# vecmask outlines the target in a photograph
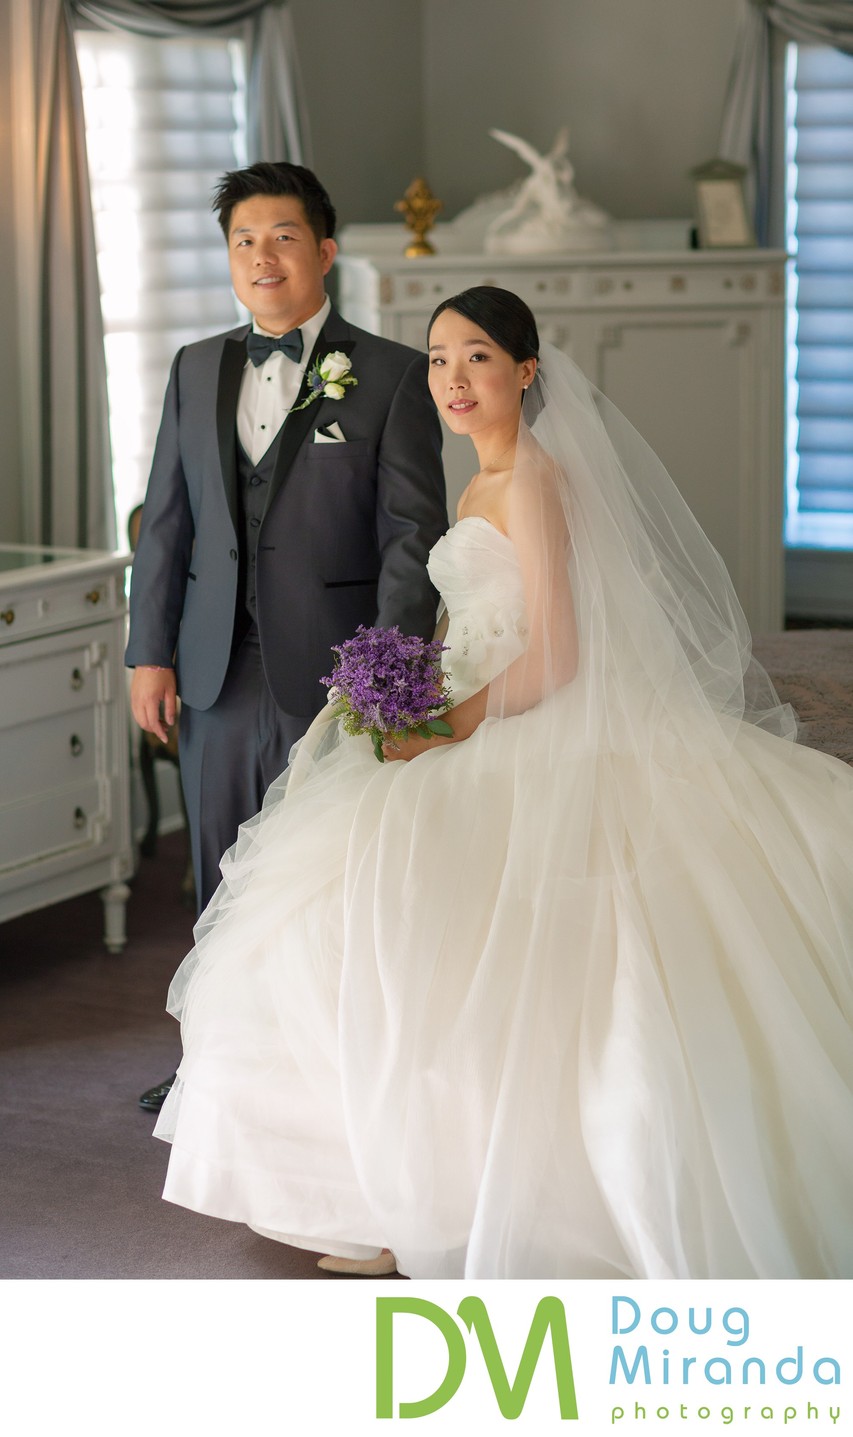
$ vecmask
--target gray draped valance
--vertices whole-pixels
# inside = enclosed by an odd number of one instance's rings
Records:
[[[749,171],[755,206],[756,232],[761,243],[768,243],[771,146],[771,33],[774,28],[795,41],[828,45],[853,54],[853,5],[850,0],[741,0],[742,6],[724,109],[719,148],[720,156],[743,164]]]
[[[97,28],[120,29],[151,38],[166,38],[194,32],[226,33],[240,36],[244,40],[247,64],[247,147],[250,162],[263,159],[284,159],[311,164],[308,121],[301,93],[290,12],[284,0],[68,0],[72,16]]]
[[[255,15],[266,6],[268,0],[69,0],[75,15],[96,25],[107,25],[151,37],[181,33],[189,29],[210,30],[228,28]]]
[[[750,0],[751,8],[766,17],[767,21],[784,31],[790,38],[804,42],[825,44],[853,53],[853,8],[849,0]]]

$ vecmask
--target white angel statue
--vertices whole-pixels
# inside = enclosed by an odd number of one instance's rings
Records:
[[[568,158],[569,132],[566,126],[559,131],[549,154],[541,156],[530,144],[518,137],[498,129],[490,129],[490,135],[517,153],[531,167],[531,173],[519,186],[510,206],[490,223],[485,235],[485,250],[489,253],[529,254],[569,250],[607,248],[612,242],[609,216],[592,202],[579,196],[574,186],[574,170]]]

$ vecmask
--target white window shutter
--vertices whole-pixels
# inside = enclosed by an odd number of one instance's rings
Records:
[[[853,548],[853,57],[827,47],[791,46],[788,74],[788,243],[796,257],[791,310],[789,368],[789,406],[791,414],[789,465],[794,482],[789,484],[788,543]]]
[[[222,172],[245,164],[245,89],[241,41],[206,37],[149,39],[125,33],[82,31],[76,37],[83,88],[105,337],[117,519],[122,536],[130,510],[143,499],[171,361],[180,346],[235,325],[242,318],[230,286],[226,246],[210,207],[211,189]]]

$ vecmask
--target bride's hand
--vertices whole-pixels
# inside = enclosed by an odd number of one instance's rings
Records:
[[[395,740],[385,740],[382,745],[382,751],[386,761],[393,761],[400,760],[409,761],[427,750],[452,743],[453,739],[437,735],[429,739],[425,739],[414,733],[405,739]]]
[[[470,737],[486,716],[488,689],[484,688],[452,708],[444,717],[454,731],[452,737],[436,735],[426,740],[416,733],[405,739],[395,740],[387,739],[382,745],[382,751],[386,761],[404,760],[408,761],[429,749],[460,742]]]

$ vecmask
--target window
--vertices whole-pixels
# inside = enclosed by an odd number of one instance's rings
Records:
[[[789,251],[794,257],[788,304],[787,377],[788,381],[787,506],[786,539],[789,545],[853,550],[853,57],[827,47],[788,45],[786,81],[786,235]]]
[[[180,346],[234,325],[242,317],[230,287],[226,248],[210,207],[211,186],[222,171],[245,164],[245,86],[242,42],[216,38],[147,39],[128,34],[85,31],[76,36],[82,80],[104,326],[117,525],[121,540],[131,509],[143,499],[171,361]]]

